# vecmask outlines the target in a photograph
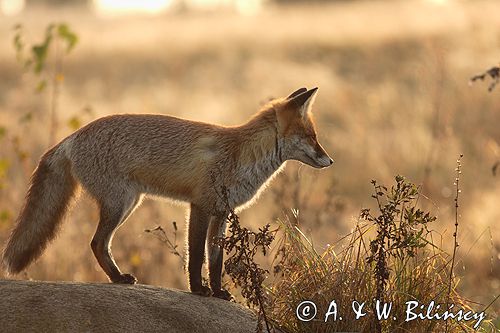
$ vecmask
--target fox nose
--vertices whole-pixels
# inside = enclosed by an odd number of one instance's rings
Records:
[[[330,158],[329,161],[329,162],[331,166],[334,162],[332,158]]]

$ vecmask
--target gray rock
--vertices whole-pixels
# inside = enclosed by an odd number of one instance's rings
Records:
[[[0,332],[156,332],[187,332],[191,333],[204,332],[255,332],[257,323],[255,314],[243,306],[216,298],[196,296],[188,292],[145,285],[126,285],[106,284],[0,280]]]

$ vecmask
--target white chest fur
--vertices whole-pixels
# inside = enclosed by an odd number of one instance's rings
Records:
[[[252,164],[248,164],[239,166],[235,173],[236,182],[228,187],[228,195],[229,203],[232,208],[240,207],[241,208],[246,207],[252,203],[260,194],[274,177],[284,166],[275,152],[271,152],[263,158]]]

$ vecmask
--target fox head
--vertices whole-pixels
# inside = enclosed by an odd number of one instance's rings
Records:
[[[283,159],[297,160],[315,168],[323,168],[331,165],[333,161],[318,141],[311,110],[318,88],[314,88],[309,90],[305,88],[300,88],[289,96],[275,107],[278,125],[278,139],[281,150]]]

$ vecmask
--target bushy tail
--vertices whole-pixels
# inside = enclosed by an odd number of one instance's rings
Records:
[[[62,149],[61,145],[57,145],[44,155],[32,176],[26,199],[3,253],[3,263],[8,273],[15,274],[20,272],[41,255],[48,244],[55,236],[69,204],[77,189],[77,183],[71,172],[71,166]]]

